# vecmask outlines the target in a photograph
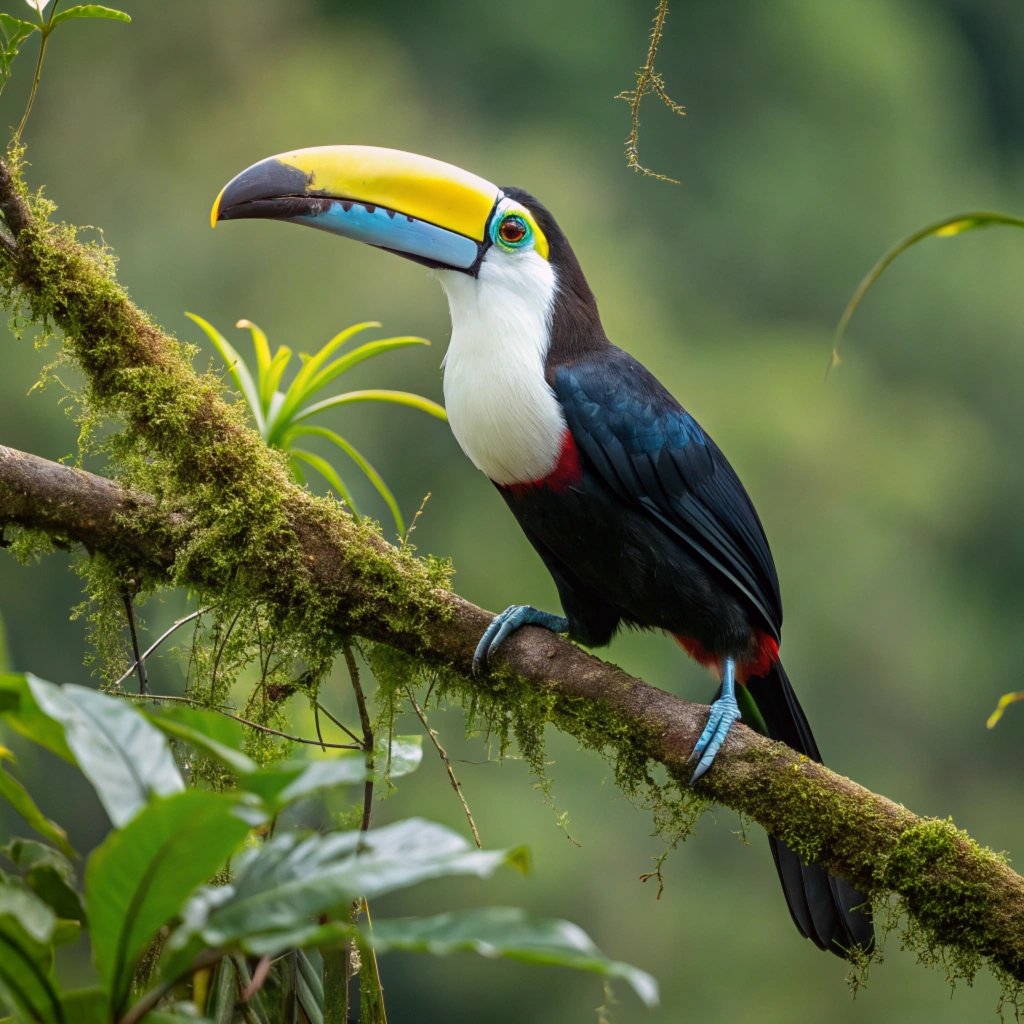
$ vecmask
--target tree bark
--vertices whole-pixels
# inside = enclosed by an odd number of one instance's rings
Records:
[[[468,692],[499,705],[533,695],[551,723],[641,774],[649,761],[661,762],[682,787],[689,775],[686,761],[706,721],[708,709],[654,688],[541,629],[524,628],[502,645],[496,674],[479,680],[471,674],[471,655],[492,615],[443,588],[424,566],[351,518],[339,505],[316,499],[290,481],[281,461],[220,397],[216,383],[197,376],[176,344],[129,302],[101,255],[80,245],[66,230],[35,216],[10,168],[0,160],[0,208],[10,234],[0,246],[0,284],[27,306],[30,318],[62,328],[67,350],[85,372],[94,409],[120,417],[167,469],[166,494],[148,494],[8,448],[0,448],[0,524],[35,529],[82,544],[126,567],[138,566],[151,584],[183,583],[213,597],[244,574],[251,595],[288,617],[315,603],[339,640],[356,634],[450,672]],[[1002,974],[1024,982],[1024,879],[949,823],[924,818],[737,724],[707,775],[694,787],[697,793],[750,816],[802,854],[876,897],[895,892],[931,942],[947,944],[964,953],[985,957]],[[227,506],[240,510],[240,521],[271,521],[274,538],[292,561],[268,561],[265,532],[256,546],[242,527],[217,544],[238,544],[238,560],[227,579],[217,546],[197,544],[195,538],[220,527]]]

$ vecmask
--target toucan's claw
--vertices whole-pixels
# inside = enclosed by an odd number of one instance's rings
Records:
[[[494,617],[482,636],[475,651],[472,665],[473,675],[479,675],[487,666],[491,654],[514,632],[526,625],[537,625],[556,633],[568,632],[569,625],[565,617],[539,610],[531,606],[521,605],[512,605]]]
[[[691,785],[707,772],[724,742],[732,725],[741,718],[741,714],[735,696],[735,665],[733,659],[726,659],[723,668],[722,691],[721,696],[711,705],[708,722],[686,763],[688,767],[696,765],[690,780]]]

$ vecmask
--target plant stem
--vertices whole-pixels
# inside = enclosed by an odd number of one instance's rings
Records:
[[[13,143],[16,147],[20,142],[34,103],[41,77],[48,39],[51,31],[49,22],[40,26],[40,45],[32,84],[26,107],[18,127],[13,136]]]

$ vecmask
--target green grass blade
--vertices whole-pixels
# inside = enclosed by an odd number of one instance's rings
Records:
[[[341,450],[355,462],[370,481],[389,507],[396,525],[397,531],[401,536],[405,531],[404,522],[397,502],[392,492],[376,469],[346,440],[335,432],[327,428],[318,426],[303,426],[295,428],[295,434],[319,436],[325,438]]]
[[[270,364],[270,344],[266,339],[266,332],[261,330],[251,321],[241,318],[236,327],[241,331],[248,328],[253,340],[253,348],[256,352],[256,379],[262,381],[267,368]]]
[[[365,360],[395,349],[417,345],[430,346],[429,339],[413,336],[402,336],[365,343],[344,356],[340,357],[320,371],[307,385],[307,397],[312,396],[337,377]]]
[[[225,363],[232,378],[248,404],[256,421],[260,434],[264,434],[264,423],[258,389],[249,369],[240,355],[228,341],[205,319],[190,312],[185,312],[187,316],[205,333]]]
[[[315,469],[323,476],[349,507],[354,514],[358,515],[358,510],[348,491],[337,472],[329,462],[320,456],[306,450],[292,447],[289,453],[292,460],[300,460]]]
[[[996,226],[1008,226],[1024,228],[1024,218],[990,211],[974,211],[948,217],[921,228],[897,242],[883,254],[861,281],[843,312],[836,329],[827,374],[840,362],[839,348],[854,313],[870,289],[894,261],[910,248],[931,237],[941,238],[952,237],[974,229]]]
[[[383,389],[367,389],[344,393],[316,403],[307,407],[294,417],[294,422],[299,423],[322,411],[339,406],[364,401],[378,401],[407,406],[418,409],[443,421],[447,421],[447,415],[443,407],[429,399],[409,392]]]
[[[303,366],[288,389],[286,399],[279,416],[284,423],[290,420],[295,412],[307,399],[311,393],[309,385],[335,351],[356,334],[368,329],[381,326],[379,322],[369,321],[353,325],[338,333],[314,354],[305,359]]]

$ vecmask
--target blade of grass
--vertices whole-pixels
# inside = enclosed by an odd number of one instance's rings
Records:
[[[402,336],[365,343],[346,355],[338,358],[318,373],[309,384],[306,397],[313,395],[337,377],[367,359],[394,349],[416,345],[430,346],[429,339],[413,336]]]
[[[898,241],[883,254],[861,281],[843,312],[836,329],[826,376],[840,361],[839,348],[854,313],[870,289],[894,261],[902,254],[917,244],[931,237],[943,238],[956,236],[970,230],[994,226],[1011,226],[1024,229],[1024,219],[992,211],[974,211],[955,215],[927,225]]]
[[[368,389],[348,392],[326,399],[308,406],[295,416],[293,422],[297,424],[326,409],[362,401],[378,401],[407,406],[418,409],[446,422],[447,415],[443,407],[433,401],[422,396],[407,392],[383,389]]]
[[[289,453],[291,458],[300,460],[313,468],[323,476],[349,507],[354,514],[359,515],[357,508],[348,491],[337,472],[324,458],[307,450],[298,448],[292,448]]]
[[[262,408],[257,387],[247,366],[233,346],[205,319],[191,312],[185,312],[187,316],[205,333],[225,363],[234,382],[243,395],[251,410],[262,435],[264,427]]]
[[[369,321],[350,326],[336,335],[314,354],[307,359],[287,391],[286,399],[279,414],[282,421],[290,420],[295,412],[310,395],[309,384],[336,350],[354,335],[370,328],[381,327],[380,322]]]
[[[307,425],[294,428],[295,435],[310,435],[324,437],[351,458],[360,468],[387,504],[392,514],[399,534],[404,533],[404,523],[395,497],[383,479],[373,466],[346,440],[334,431],[324,427]]]

